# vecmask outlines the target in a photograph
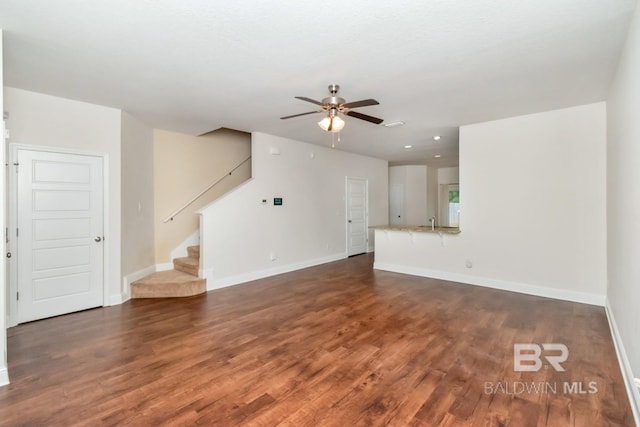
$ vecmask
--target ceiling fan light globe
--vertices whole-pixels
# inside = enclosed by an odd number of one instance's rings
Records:
[[[336,115],[332,117],[329,116],[324,118],[318,122],[319,127],[325,131],[330,132],[338,132],[342,130],[345,126],[345,122],[341,118]]]
[[[343,120],[338,116],[334,116],[333,119],[333,124],[332,128],[334,132],[338,132],[342,130],[344,128],[345,124],[344,120]]]

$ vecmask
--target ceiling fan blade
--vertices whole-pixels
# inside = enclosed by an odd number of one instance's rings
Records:
[[[349,108],[354,108],[366,106],[377,105],[379,104],[379,102],[373,99],[367,99],[363,100],[342,104],[341,107],[351,109]]]
[[[318,105],[322,106],[322,103],[318,101],[305,97],[296,96],[295,98],[298,99],[308,102]]]
[[[314,111],[308,112],[292,115],[281,117],[281,119],[287,119],[301,116],[318,113],[324,111],[322,110],[317,110],[319,111]]]
[[[346,115],[370,122],[372,123],[379,124],[383,122],[383,119],[378,118],[364,114],[358,112],[352,111],[347,111]]]

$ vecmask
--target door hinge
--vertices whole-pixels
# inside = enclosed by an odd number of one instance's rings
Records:
[[[19,237],[19,228],[16,228],[16,237]]]
[[[6,243],[9,243],[10,239],[9,241],[8,227],[6,227],[5,230],[5,237]]]
[[[16,293],[17,300],[19,300],[19,292]]]
[[[17,162],[12,164],[15,166],[15,172],[18,173],[19,163]]]

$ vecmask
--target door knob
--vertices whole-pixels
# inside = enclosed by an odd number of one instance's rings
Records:
[[[99,236],[98,236],[93,239],[97,242],[101,242],[102,240],[103,239]]]
[[[348,220],[348,223],[352,223],[352,220]]]

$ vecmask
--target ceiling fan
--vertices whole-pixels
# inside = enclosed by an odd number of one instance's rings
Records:
[[[332,84],[328,86],[331,96],[324,98],[321,102],[306,97],[296,96],[295,98],[318,105],[322,108],[318,110],[282,117],[280,119],[287,119],[316,113],[327,112],[327,116],[317,123],[324,130],[330,132],[340,132],[346,123],[339,117],[338,113],[377,124],[383,123],[383,119],[378,118],[350,110],[353,108],[375,105],[380,103],[373,99],[368,99],[347,103],[345,99],[337,96],[340,86],[336,84]]]

